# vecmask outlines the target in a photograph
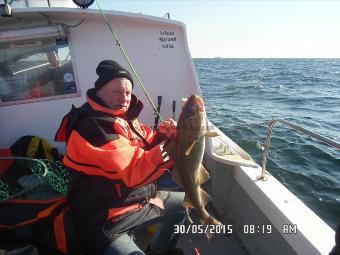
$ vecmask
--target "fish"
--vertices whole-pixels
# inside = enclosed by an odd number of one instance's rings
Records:
[[[177,123],[175,149],[176,156],[172,173],[173,180],[185,191],[185,195],[183,203],[183,207],[187,210],[190,208],[196,209],[201,222],[207,228],[206,235],[209,241],[211,239],[212,235],[208,229],[213,225],[222,224],[208,213],[205,208],[206,204],[211,200],[211,196],[200,187],[204,183],[211,179],[209,174],[202,164],[202,160],[204,155],[205,145],[205,137],[207,136],[211,137],[219,135],[215,132],[207,131],[206,126],[206,114],[203,99],[197,95],[191,95],[185,103]],[[188,214],[189,221],[193,224],[193,222]]]

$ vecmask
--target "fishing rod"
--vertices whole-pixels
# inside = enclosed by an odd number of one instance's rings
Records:
[[[158,102],[157,111],[160,112],[160,109],[162,101],[162,96],[158,96]],[[159,117],[157,116],[155,116],[155,120],[153,130],[157,130],[159,119]]]
[[[144,85],[132,64],[124,48],[118,38],[116,34],[113,30],[107,19],[107,18],[103,11],[98,2],[98,0],[95,0],[97,6],[99,10],[99,11],[103,17],[116,42],[116,44],[121,50],[125,58],[136,78],[138,82],[141,86],[143,91],[152,107],[154,112],[154,115],[161,120],[162,123],[163,119],[160,114],[158,110],[157,112],[156,106],[155,106]]]

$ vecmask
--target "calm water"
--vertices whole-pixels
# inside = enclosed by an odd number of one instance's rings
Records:
[[[261,163],[262,153],[256,146],[257,141],[264,143],[266,128],[258,125],[244,126],[238,124],[257,123],[274,118],[285,119],[340,142],[340,59],[218,59],[194,59],[195,65],[206,106],[209,119],[231,138],[252,155],[256,162]],[[321,143],[282,125],[278,124],[274,126],[267,170],[302,200],[334,229],[340,220],[340,151]]]

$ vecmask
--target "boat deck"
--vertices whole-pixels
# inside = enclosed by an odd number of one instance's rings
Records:
[[[185,255],[203,255],[207,254],[212,255],[221,255],[225,254],[232,255],[247,255],[249,254],[244,247],[242,243],[236,235],[237,234],[214,234],[209,242],[205,234],[189,233],[184,233],[186,234],[181,234],[177,244],[177,246],[183,250]],[[149,242],[152,237],[146,231],[142,230],[136,230],[134,234],[135,234],[138,243],[141,248],[144,249],[146,248]],[[194,224],[198,224],[199,220],[194,210],[191,210],[190,215],[194,222]],[[195,252],[195,248],[197,249],[198,253]]]
[[[233,255],[245,255],[249,254],[245,249],[240,241],[236,235],[234,234],[228,236],[221,234],[216,235],[208,242],[204,234],[182,234],[178,242],[177,247],[179,247],[183,250],[185,255],[199,255],[197,254],[203,255],[207,254],[212,255],[220,255],[224,254]],[[195,248],[197,248],[198,254],[195,253]]]
[[[245,255],[249,254],[245,249],[239,238],[237,237],[235,233],[231,234],[214,234],[209,242],[205,234],[190,233],[186,234],[181,234],[176,247],[179,247],[183,250],[185,255],[202,255],[206,254],[213,255],[220,255],[224,254],[233,255]],[[199,220],[195,210],[191,210],[190,215],[194,222],[193,224],[200,224]],[[198,253],[195,253],[195,248],[197,248]],[[206,208],[207,209],[211,208],[211,205]]]

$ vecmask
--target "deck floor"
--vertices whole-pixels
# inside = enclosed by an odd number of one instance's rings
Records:
[[[204,234],[185,233],[180,235],[177,246],[183,250],[185,255],[221,255],[225,254],[232,255],[248,255],[248,253],[239,239],[235,234],[214,234],[209,242],[207,238]],[[152,237],[146,232],[148,231],[139,230],[135,232],[140,247],[145,249]],[[199,221],[193,209],[190,214],[190,215],[194,222],[194,224],[198,224]],[[199,253],[195,253],[195,249],[196,247]]]
[[[212,239],[208,242],[204,234],[182,234],[176,246],[179,247],[183,250],[185,255],[199,255],[194,252],[194,248],[198,249],[200,255],[220,255],[224,254],[233,255],[246,255],[248,254],[239,240],[235,235],[226,236],[222,234],[218,234],[214,235]]]
[[[240,241],[237,236],[233,234],[228,236],[221,234],[215,234],[209,242],[204,234],[194,234],[181,234],[177,244],[177,246],[183,250],[185,255],[221,255],[225,254],[232,255],[247,255],[249,254],[245,249]],[[139,231],[134,235],[138,236],[138,242],[141,248],[145,249],[148,243],[152,236],[147,237],[146,231]],[[196,247],[199,253],[195,253],[195,249]]]
[[[226,254],[231,255],[247,255],[249,254],[245,249],[243,245],[239,239],[235,234],[214,234],[209,242],[205,234],[190,233],[186,234],[181,234],[176,247],[179,247],[183,250],[185,255],[220,255]],[[199,220],[195,210],[191,210],[190,215],[194,222],[194,224],[200,224]],[[198,251],[198,254],[195,251],[195,247]]]

